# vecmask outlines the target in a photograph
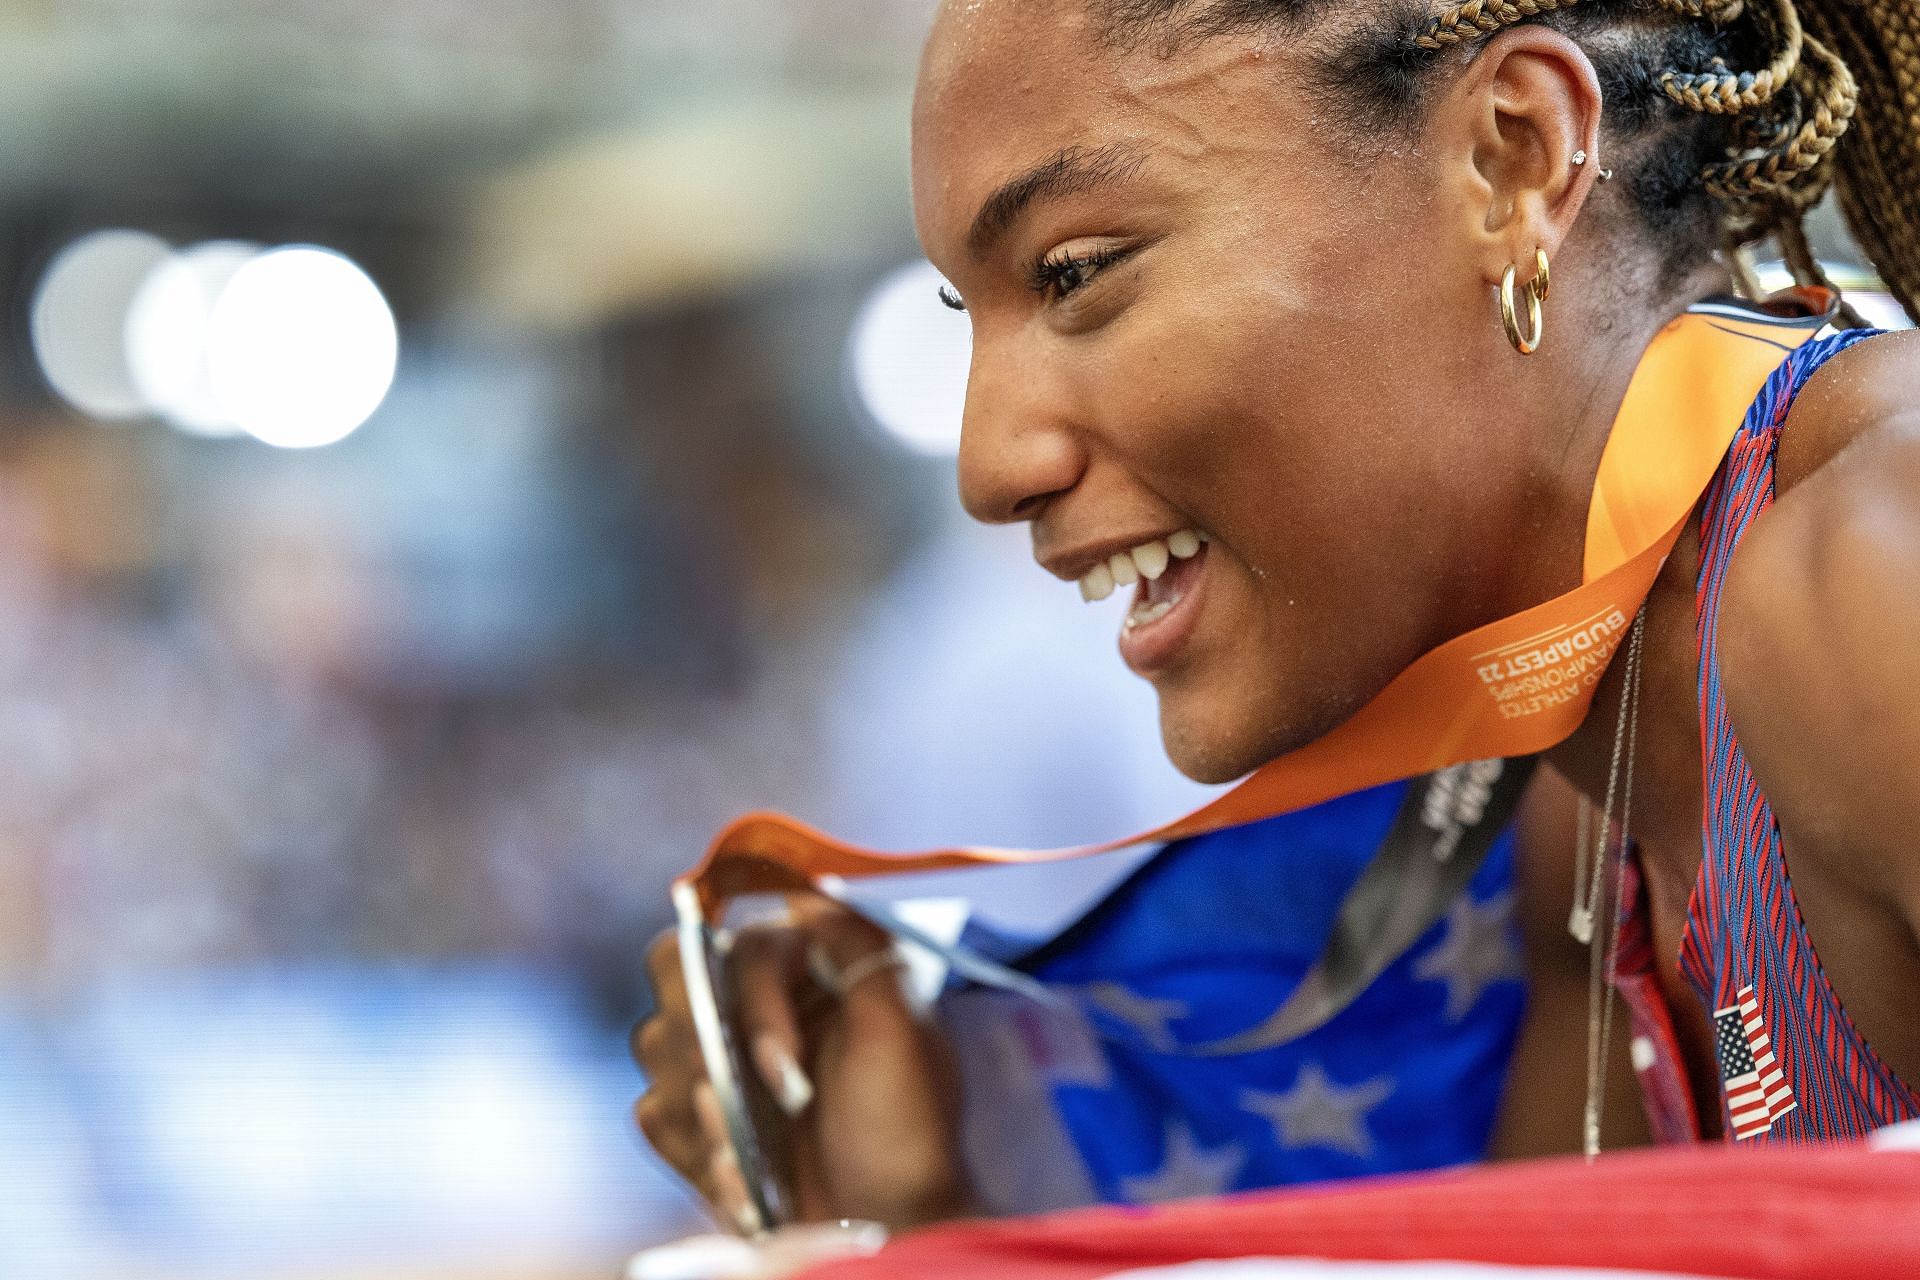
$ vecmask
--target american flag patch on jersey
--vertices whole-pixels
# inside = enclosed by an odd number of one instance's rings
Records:
[[[1743,1141],[1770,1131],[1776,1121],[1797,1107],[1793,1092],[1775,1058],[1753,986],[1740,987],[1737,1004],[1714,1012],[1716,1049],[1733,1137]]]

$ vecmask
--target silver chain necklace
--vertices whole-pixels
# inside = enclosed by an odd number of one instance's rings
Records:
[[[1590,1162],[1599,1154],[1606,1070],[1612,1032],[1614,1005],[1613,968],[1617,961],[1617,935],[1624,894],[1645,625],[1644,605],[1636,616],[1627,644],[1619,711],[1603,809],[1595,833],[1591,803],[1583,795],[1579,802],[1576,841],[1574,900],[1568,926],[1573,937],[1589,947],[1587,1088],[1583,1124],[1583,1151]],[[1605,898],[1605,873],[1610,865],[1616,873],[1610,903]],[[1607,908],[1606,928],[1596,929],[1596,917],[1603,905]],[[1614,821],[1616,797],[1620,800],[1618,823]]]

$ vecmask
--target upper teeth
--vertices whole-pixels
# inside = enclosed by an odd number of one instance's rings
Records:
[[[1163,539],[1158,539],[1136,546],[1129,551],[1115,554],[1079,579],[1079,586],[1084,600],[1095,601],[1107,598],[1117,586],[1132,586],[1140,577],[1155,581],[1166,572],[1171,559],[1187,559],[1197,554],[1207,535],[1193,529],[1183,529]]]

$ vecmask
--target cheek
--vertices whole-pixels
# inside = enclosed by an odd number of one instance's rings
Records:
[[[1288,287],[1282,282],[1232,291],[1185,289],[1127,316],[1096,367],[1096,430],[1107,450],[1140,482],[1228,542],[1271,587],[1291,590],[1311,586],[1296,580],[1320,557],[1366,537],[1364,526],[1391,519],[1379,497],[1405,487],[1391,473],[1413,459],[1399,435],[1404,418],[1362,408],[1378,402],[1378,374],[1351,334],[1327,322],[1320,299],[1306,290]]]
[[[1431,478],[1423,423],[1416,407],[1393,408],[1379,363],[1365,339],[1370,316],[1330,314],[1318,281],[1280,273],[1235,290],[1186,290],[1129,314],[1107,342],[1090,384],[1101,443],[1137,481],[1214,533],[1232,550],[1210,582],[1207,618],[1188,664],[1158,682],[1167,752],[1185,773],[1208,780],[1231,778],[1334,727],[1422,649],[1428,627],[1422,622],[1429,573],[1420,494]]]

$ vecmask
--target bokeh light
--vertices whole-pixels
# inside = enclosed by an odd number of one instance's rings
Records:
[[[189,435],[236,436],[240,430],[215,397],[209,370],[209,331],[213,311],[224,290],[239,271],[261,251],[258,245],[240,241],[211,241],[177,252],[155,266],[133,297],[125,315],[126,345],[133,379],[150,411]]]
[[[128,419],[146,414],[149,405],[130,368],[124,321],[131,301],[152,272],[169,258],[169,245],[153,235],[134,230],[112,229],[93,232],[74,240],[56,255],[42,277],[31,307],[30,332],[36,358],[49,387],[80,412],[102,420]]]
[[[922,261],[901,267],[883,278],[861,310],[850,334],[848,360],[853,393],[859,406],[891,436],[920,453],[951,456],[958,449],[971,350],[971,325],[967,316],[942,304],[937,293],[944,280],[932,264]]]
[[[278,447],[305,448],[335,443],[359,427],[380,405],[393,383],[399,354],[395,316],[377,286],[361,268],[337,252],[311,246],[292,246],[265,252],[243,266],[222,291],[212,314],[207,341],[208,368],[215,399],[230,419],[251,436]]]

